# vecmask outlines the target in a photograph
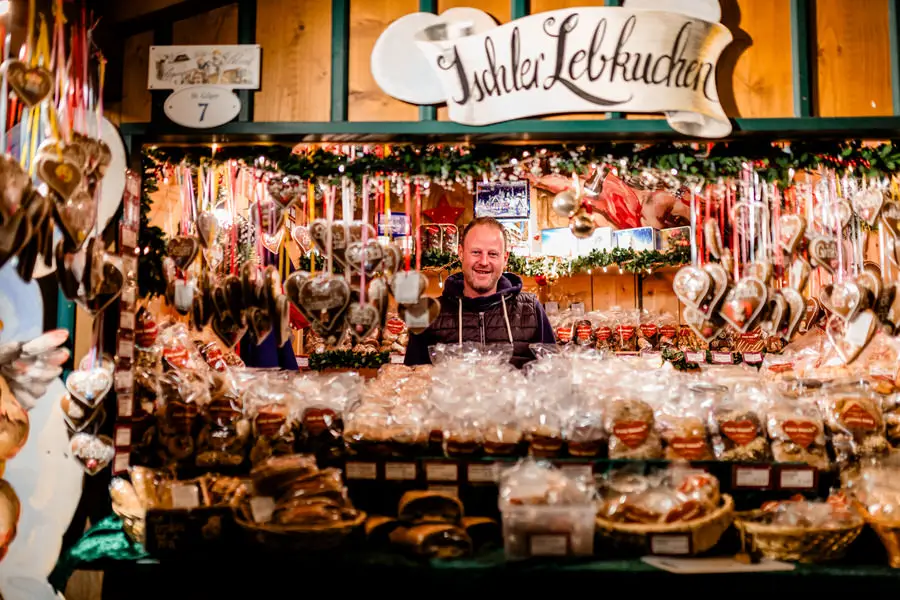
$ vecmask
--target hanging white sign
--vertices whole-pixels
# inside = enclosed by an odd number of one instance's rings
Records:
[[[671,127],[685,135],[713,138],[729,135],[732,127],[719,102],[716,86],[716,66],[721,53],[733,38],[729,30],[719,22],[718,8],[706,10],[708,0],[693,0],[685,10],[678,2],[669,3],[670,11],[631,8],[649,3],[633,1],[626,7],[587,7],[548,11],[492,27],[476,9],[456,9],[437,15],[413,14],[394,22],[380,37],[372,54],[372,74],[385,93],[414,104],[447,103],[451,121],[477,126],[540,115],[579,112],[607,112],[664,113]]]
[[[165,100],[164,109],[165,114],[174,122],[185,127],[196,128],[210,128],[219,126],[229,122],[239,114],[241,109],[240,99],[230,90],[215,86],[192,86],[175,91]]]

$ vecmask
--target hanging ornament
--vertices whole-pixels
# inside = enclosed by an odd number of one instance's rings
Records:
[[[596,227],[592,217],[587,212],[582,210],[571,220],[569,227],[575,237],[582,239],[590,238]]]
[[[579,206],[578,200],[575,195],[571,190],[564,190],[555,195],[552,202],[552,208],[558,216],[568,218],[572,218]]]

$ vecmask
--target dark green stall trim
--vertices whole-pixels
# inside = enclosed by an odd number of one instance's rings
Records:
[[[330,118],[332,122],[338,122],[347,121],[348,115],[349,82],[348,78],[349,64],[349,42],[350,0],[332,0],[332,33],[331,52],[332,64],[331,107]]]
[[[121,124],[122,135],[139,137],[144,144],[194,144],[266,142],[298,143],[305,142],[375,143],[380,142],[462,142],[543,141],[547,142],[586,141],[690,141],[671,129],[665,120],[630,120],[622,119],[557,121],[526,119],[479,127],[463,125],[447,121],[362,122],[232,122],[221,127],[205,130],[195,130],[182,127],[170,122]],[[900,138],[900,117],[844,117],[824,118],[799,118],[735,119],[731,139],[757,138],[763,140],[820,139],[883,139]]]
[[[622,7],[622,0],[605,0],[604,5],[608,7]],[[623,119],[624,115],[622,112],[611,112],[607,114],[609,119]]]
[[[889,45],[891,70],[892,103],[894,115],[900,115],[900,0],[888,0],[889,18]]]
[[[432,105],[428,105],[424,106],[419,106],[419,121],[434,121],[437,117],[437,107]],[[423,12],[436,14],[438,11],[438,4],[437,0],[419,0],[419,12]]]
[[[76,328],[76,315],[74,303],[66,298],[62,291],[58,291],[58,299],[56,320],[58,328],[67,330],[69,333],[69,338],[65,345],[70,350],[72,358],[70,358],[64,366],[63,378],[67,377],[68,373],[73,368],[75,336]]]
[[[511,20],[522,18],[531,14],[530,0],[511,0],[510,11]]]
[[[257,0],[238,0],[238,29],[237,44],[256,44],[256,38],[257,6]],[[252,90],[240,90],[236,91],[241,103],[241,109],[237,119],[243,122],[248,122],[253,120],[254,110],[254,102],[255,92]]]
[[[809,117],[813,115],[813,87],[812,75],[815,71],[814,59],[815,37],[814,31],[816,26],[814,9],[810,0],[791,0],[790,13],[791,29],[792,65],[794,104],[794,114],[798,117]]]

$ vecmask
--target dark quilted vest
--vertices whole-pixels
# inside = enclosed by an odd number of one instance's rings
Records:
[[[535,358],[528,345],[538,338],[540,323],[535,309],[537,300],[533,294],[522,292],[504,294],[509,321],[514,343],[514,352],[512,363],[518,368]],[[509,337],[500,298],[495,303],[483,308],[483,312],[468,311],[464,301],[462,314],[463,324],[463,342],[473,342],[491,344],[509,344]],[[459,306],[460,298],[441,296],[441,313],[428,329],[436,343],[450,344],[459,343]]]

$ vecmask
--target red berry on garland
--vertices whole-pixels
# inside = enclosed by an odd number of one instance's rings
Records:
[[[548,282],[546,276],[542,275],[536,275],[535,278],[535,282],[540,286],[544,286],[548,284]]]

